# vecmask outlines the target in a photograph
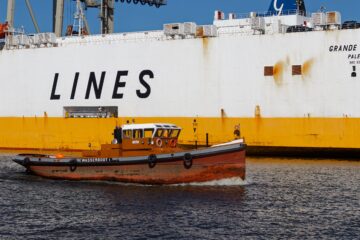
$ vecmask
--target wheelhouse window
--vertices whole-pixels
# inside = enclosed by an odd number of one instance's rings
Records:
[[[152,138],[153,137],[154,129],[144,129],[144,138]]]
[[[179,136],[180,132],[180,130],[178,129],[174,129],[172,130],[171,131],[169,137],[172,138],[177,138]]]
[[[164,129],[161,128],[157,129],[154,136],[156,137],[171,138],[177,138],[179,135],[181,130],[179,129]]]
[[[132,136],[132,130],[124,130],[123,133],[123,138],[126,139],[130,139]]]
[[[133,132],[133,138],[136,139],[143,138],[143,130],[141,129],[134,129]]]
[[[170,134],[170,130],[166,129],[164,129],[163,132],[162,137],[167,138],[168,138]]]
[[[164,132],[164,129],[157,129],[155,135],[155,137],[162,137]]]

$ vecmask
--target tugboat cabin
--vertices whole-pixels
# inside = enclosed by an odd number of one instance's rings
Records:
[[[141,144],[154,145],[157,147],[165,147],[167,146],[172,147],[176,147],[178,137],[180,133],[181,128],[173,124],[129,124],[127,125],[123,125],[122,130],[122,141],[123,145],[129,145],[127,144],[134,145]],[[114,138],[118,141],[119,139]]]
[[[148,124],[125,124],[120,128],[118,127],[114,129],[114,138],[111,144],[103,144],[100,151],[92,150],[88,151],[84,151],[82,155],[85,157],[103,157],[126,156],[139,156],[143,155],[156,154],[172,150],[176,153],[178,138],[182,129],[174,124],[158,123],[150,123]]]

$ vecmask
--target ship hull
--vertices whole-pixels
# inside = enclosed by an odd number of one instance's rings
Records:
[[[47,178],[71,180],[97,180],[116,181],[130,183],[153,184],[176,184],[181,183],[204,182],[217,180],[237,177],[244,180],[246,171],[245,166],[245,145],[241,144],[222,146],[213,148],[209,148],[210,152],[206,150],[196,150],[189,152],[174,153],[170,156],[154,155],[156,160],[151,160],[147,157],[143,158],[127,160],[127,158],[118,159],[114,158],[110,159],[71,159],[68,161],[65,159],[55,160],[44,157],[30,156],[20,156],[14,159],[14,161],[26,167],[27,171],[36,175]]]
[[[360,110],[359,106],[360,72],[360,29],[258,35],[237,33],[228,33],[209,38],[168,38],[161,32],[133,33],[58,39],[57,46],[22,49],[1,50],[0,65],[4,69],[1,79],[0,100],[2,104],[0,111],[0,149],[54,150],[68,150],[99,149],[101,144],[110,143],[114,127],[129,122],[143,123],[150,122],[172,122],[185,129],[179,143],[189,145],[208,145],[234,140],[234,130],[238,128],[250,147],[341,149],[360,149]],[[105,116],[100,112],[84,113],[88,106],[97,109],[109,107],[116,109]],[[269,67],[273,69],[271,77],[264,72]]]
[[[100,149],[101,144],[112,142],[112,132],[114,126],[133,121],[138,123],[155,122],[170,122],[184,127],[182,134],[179,140],[179,144],[193,146],[203,146],[216,144],[233,140],[235,126],[240,125],[240,135],[244,137],[252,153],[264,152],[260,150],[266,148],[267,153],[276,152],[280,154],[279,149],[284,149],[288,152],[294,151],[298,153],[303,149],[312,149],[312,151],[330,149],[349,152],[360,148],[360,144],[358,140],[360,129],[360,119],[354,118],[200,118],[166,118],[162,117],[144,118],[134,118],[130,117],[101,119],[74,119],[43,117],[34,118],[0,118],[0,131],[2,135],[0,139],[1,149],[6,150],[17,150],[30,152],[37,151],[79,151],[85,149]],[[195,133],[193,128],[194,119],[197,123]]]

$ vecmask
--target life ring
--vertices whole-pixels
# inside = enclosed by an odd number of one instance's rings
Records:
[[[190,153],[186,153],[183,158],[183,164],[185,168],[186,169],[190,169],[192,167],[193,163],[193,158],[191,154]]]
[[[70,162],[70,171],[72,172],[76,171],[77,167],[77,160],[76,159],[72,159]]]
[[[177,143],[178,142],[174,139],[173,138],[170,142],[170,146],[172,147],[176,147]]]
[[[151,169],[155,167],[156,166],[157,158],[155,154],[151,154],[150,156],[149,154],[148,161],[149,168],[151,168]]]
[[[157,140],[156,138],[155,144],[156,142],[156,146],[161,147],[162,147],[162,141],[159,137]]]

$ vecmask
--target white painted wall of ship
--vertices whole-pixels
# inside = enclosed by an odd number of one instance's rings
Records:
[[[245,35],[241,33],[221,34],[217,37],[209,38],[169,39],[160,31],[125,35],[124,34],[58,39],[58,47],[4,50],[0,52],[1,85],[0,92],[0,116],[43,116],[45,111],[49,117],[63,117],[63,106],[119,106],[119,116],[158,117],[164,116],[169,117],[220,117],[222,108],[227,117],[254,117],[256,106],[260,106],[262,117],[326,117],[360,117],[360,64],[349,64],[348,54],[360,54],[360,30],[343,30],[255,35]],[[102,71],[107,71],[101,99],[96,99],[92,91],[89,100],[84,100],[90,72],[95,72],[99,82]],[[151,95],[145,99],[137,98],[136,89],[146,91],[139,81],[139,73],[146,68],[154,72],[154,78],[145,80],[151,87]],[[126,87],[118,90],[124,94],[123,99],[112,100],[112,96],[116,75],[119,70],[129,70],[129,75],[120,79],[126,82]],[[284,67],[282,81],[277,81],[272,77],[264,77],[264,66],[272,66],[283,61]],[[291,65],[301,65],[311,60],[311,67],[307,75],[300,76],[292,76]],[[330,52],[329,47],[336,45],[358,45],[356,52]],[[49,100],[55,73],[60,73],[56,93],[61,95],[61,100]],[[80,73],[75,100],[69,100],[76,71]],[[357,77],[351,77],[352,66],[357,66]]]

